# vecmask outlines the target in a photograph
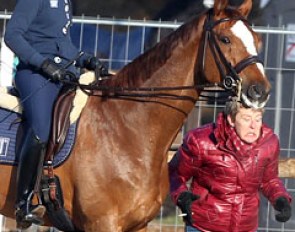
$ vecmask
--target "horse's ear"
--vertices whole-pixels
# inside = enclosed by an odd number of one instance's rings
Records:
[[[246,19],[247,17],[250,12],[252,8],[252,0],[244,0],[242,4],[238,7],[238,10],[242,16],[243,15]]]
[[[214,15],[216,15],[216,16],[220,15],[223,10],[228,6],[228,0],[215,0],[214,3]]]

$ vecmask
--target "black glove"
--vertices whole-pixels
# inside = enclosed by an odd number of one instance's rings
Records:
[[[285,222],[289,220],[291,216],[291,207],[289,201],[284,197],[280,197],[275,200],[274,208],[275,210],[279,211],[279,213],[275,215],[277,221],[281,222]]]
[[[89,70],[97,70],[99,72],[99,76],[107,76],[109,75],[108,70],[101,62],[97,57],[94,56],[84,61],[84,67]]]
[[[61,67],[53,61],[49,59],[47,59],[42,63],[41,68],[41,70],[44,75],[49,79],[55,81],[59,81],[65,78],[66,70],[65,69]]]
[[[183,214],[185,214],[187,215],[183,217],[186,223],[190,225],[192,225],[193,222],[192,217],[191,206],[192,202],[200,198],[200,196],[194,194],[188,191],[185,191],[180,194],[177,200],[177,205],[181,210]]]

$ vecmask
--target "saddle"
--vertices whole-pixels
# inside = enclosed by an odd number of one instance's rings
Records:
[[[59,151],[64,143],[66,136],[68,130],[70,125],[70,114],[72,110],[73,106],[73,101],[75,97],[76,93],[75,88],[67,88],[67,87],[62,90],[60,95],[57,100],[54,107],[52,123],[51,134],[49,140],[45,157],[45,161],[49,160],[53,161],[53,158],[55,154]]]

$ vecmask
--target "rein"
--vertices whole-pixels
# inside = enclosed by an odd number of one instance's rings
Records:
[[[147,98],[149,97],[166,98],[178,100],[187,100],[195,102],[194,98],[187,95],[182,96],[176,95],[178,94],[161,93],[161,91],[166,91],[189,90],[202,90],[202,92],[211,93],[215,93],[224,94],[229,91],[222,87],[221,83],[211,83],[199,85],[178,86],[168,87],[132,87],[110,86],[105,86],[96,84],[102,79],[99,80],[87,85],[78,83],[77,81],[67,80],[60,80],[65,84],[71,85],[79,88],[86,94],[90,96],[109,97],[115,98],[132,97],[136,97]],[[200,101],[205,101],[209,99],[214,99],[218,101],[218,99],[216,96],[212,96],[201,94],[200,93],[199,97],[203,97],[205,99],[197,99]],[[228,95],[226,97],[220,96],[221,99],[226,99]],[[103,92],[101,94],[97,93],[99,91]],[[111,78],[111,76],[107,76],[106,78]],[[223,103],[226,100],[222,100]]]
[[[131,87],[109,86],[105,86],[99,85],[99,82],[112,77],[112,75],[104,77],[96,77],[96,80],[91,84],[87,85],[81,84],[76,81],[71,81],[75,78],[66,79],[62,80],[63,83],[76,86],[78,87],[88,95],[99,96],[104,97],[104,96],[116,98],[137,97],[145,98],[149,97],[168,98],[178,100],[186,100],[195,101],[195,99],[189,96],[179,96],[175,94],[161,93],[160,91],[192,90],[200,90],[201,92],[214,93],[215,96],[201,94],[198,96],[206,99],[198,99],[203,101],[212,99],[219,101],[225,102],[230,93],[233,93],[240,98],[241,92],[241,84],[242,80],[239,75],[240,72],[250,65],[256,63],[264,63],[256,56],[250,56],[242,60],[233,67],[224,55],[216,39],[217,36],[214,29],[217,25],[234,20],[241,20],[249,24],[247,20],[243,17],[223,18],[216,21],[213,20],[213,9],[210,9],[207,14],[207,17],[203,26],[205,34],[203,43],[203,47],[200,51],[202,52],[201,56],[202,60],[202,75],[205,76],[204,70],[205,66],[206,48],[209,44],[209,48],[212,53],[221,77],[221,82],[215,83],[198,84],[186,86],[162,87]],[[225,96],[216,96],[216,94],[222,94]],[[95,91],[102,91],[101,95]]]

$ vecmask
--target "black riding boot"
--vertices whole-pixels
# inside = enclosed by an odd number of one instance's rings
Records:
[[[38,173],[41,170],[43,162],[46,149],[46,144],[41,142],[34,134],[32,129],[28,129],[24,139],[22,143],[22,147],[18,151],[19,162],[17,172],[17,185],[16,218],[17,224],[19,228],[25,228],[30,227],[32,223],[37,224],[42,224],[42,218],[45,212],[45,207],[40,205],[32,206],[31,201],[33,197],[33,192]]]

